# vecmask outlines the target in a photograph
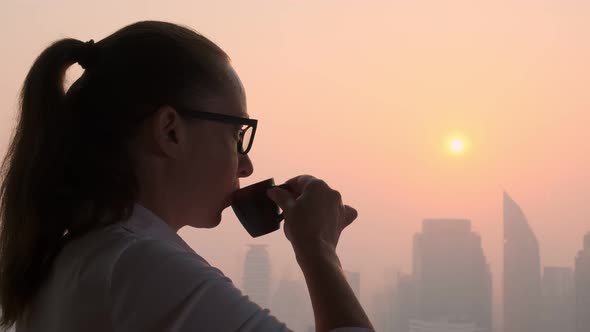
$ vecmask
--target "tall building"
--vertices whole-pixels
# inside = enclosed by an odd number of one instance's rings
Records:
[[[243,288],[243,292],[250,297],[251,300],[264,308],[268,308],[271,283],[271,274],[270,259],[265,245],[249,245],[249,249],[246,254],[244,266],[244,273],[242,282]]]
[[[391,331],[396,332],[409,332],[410,325],[410,321],[417,317],[417,302],[416,291],[413,279],[411,275],[403,273],[399,273],[397,279],[397,283],[393,297],[391,323],[392,328]]]
[[[582,250],[578,252],[575,262],[575,283],[576,305],[576,332],[586,332],[590,331],[590,232],[584,236],[584,246]]]
[[[360,302],[360,272],[358,272],[344,271],[345,275],[346,278],[349,284],[357,298]]]
[[[416,300],[416,320],[426,322],[450,321],[471,322],[481,331],[492,332],[492,285],[490,269],[483,252],[480,236],[471,231],[470,221],[463,219],[425,219],[423,223],[422,233],[414,235],[413,256],[413,276]]]
[[[474,322],[451,321],[439,320],[441,321],[431,321],[411,320],[410,323],[409,332],[487,332],[487,330],[478,326]]]
[[[528,223],[527,219],[521,209],[508,194],[504,193],[503,200],[504,248],[503,289],[504,309],[504,332],[534,332],[539,331],[539,327],[541,307],[541,275],[539,245],[536,237]]]
[[[393,326],[393,319],[394,313],[393,308],[393,304],[395,296],[393,288],[386,288],[373,294],[371,310],[368,313],[372,323],[376,331],[391,332],[396,331]]]
[[[575,305],[574,282],[574,273],[572,269],[567,267],[545,267],[543,271],[542,284],[542,300],[541,325],[540,332],[553,332],[557,331],[564,332],[575,332]]]
[[[298,280],[282,278],[279,283],[271,303],[271,311],[277,318],[285,323],[288,327],[294,331],[305,331],[314,325],[314,320],[311,302],[306,284],[303,280]]]
[[[384,283],[383,287],[373,294],[371,305],[367,313],[376,331],[391,332],[398,332],[393,328],[394,316],[395,314],[393,305],[394,305],[398,271],[392,267],[390,267],[385,270],[384,277]]]

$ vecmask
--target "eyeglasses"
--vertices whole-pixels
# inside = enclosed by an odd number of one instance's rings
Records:
[[[176,108],[177,111],[183,115],[193,118],[230,124],[239,125],[243,125],[239,132],[237,147],[239,154],[247,154],[251,149],[256,131],[258,120],[254,119],[245,118],[222,114],[186,109],[182,109]]]

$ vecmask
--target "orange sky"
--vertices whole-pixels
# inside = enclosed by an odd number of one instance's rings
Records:
[[[409,272],[411,261],[411,239],[425,217],[468,217],[481,235],[496,281],[501,273],[501,201],[503,188],[521,205],[540,241],[543,265],[571,265],[584,233],[590,230],[590,135],[588,129],[590,121],[590,3],[583,1],[455,1],[443,4],[439,1],[252,1],[104,1],[100,2],[5,0],[0,3],[0,34],[2,57],[0,64],[0,137],[3,153],[13,124],[17,92],[30,65],[39,52],[53,40],[64,37],[99,40],[120,27],[141,19],[166,20],[191,26],[217,42],[229,54],[247,89],[250,116],[260,119],[257,140],[251,153],[256,173],[244,185],[273,176],[280,181],[305,172],[322,177],[342,192],[345,199],[360,211],[358,222],[343,236],[340,253],[346,268],[363,272],[363,287],[376,288],[386,267],[395,266]],[[289,247],[280,232],[258,240],[250,240],[229,209],[220,228],[211,231],[183,230],[181,235],[202,255],[221,268],[238,283],[246,243],[270,243],[276,278],[295,270]],[[458,131],[470,139],[470,149],[461,157],[449,155],[443,146],[448,136]]]

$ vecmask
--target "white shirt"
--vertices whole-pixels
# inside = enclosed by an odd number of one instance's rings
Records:
[[[175,332],[194,331],[238,332],[257,331],[281,332],[290,330],[267,310],[263,309],[243,295],[223,273],[194,252],[176,233],[169,225],[143,206],[136,203],[132,217],[128,220],[88,234],[69,243],[56,258],[53,269],[30,308],[30,313],[16,324],[16,332],[42,331],[46,332],[171,331]],[[339,328],[333,332],[364,332],[369,330],[362,328]]]

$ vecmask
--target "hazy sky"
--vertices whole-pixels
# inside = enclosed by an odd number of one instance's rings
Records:
[[[590,229],[590,91],[590,2],[581,0],[489,1],[154,1],[0,1],[0,34],[2,57],[0,64],[0,137],[3,153],[12,128],[18,91],[34,58],[52,41],[65,37],[99,40],[123,26],[139,20],[154,19],[185,24],[208,36],[228,52],[246,88],[250,116],[259,119],[259,129],[251,155],[256,169],[252,177],[245,180],[244,185],[274,176],[278,183],[298,174],[308,173],[321,177],[342,193],[345,201],[359,209],[359,219],[343,236],[339,251],[346,269],[362,271],[362,288],[374,288],[380,284],[384,269],[393,266],[410,272],[412,235],[420,229],[422,218],[471,218],[473,229],[482,235],[484,248],[493,270],[496,292],[501,271],[502,220],[501,215],[502,190],[507,190],[522,207],[539,240],[543,264],[572,266],[575,254],[582,246],[582,235]],[[270,243],[275,278],[296,272],[291,252],[282,232],[252,241],[228,209],[221,226],[214,230],[183,229],[180,234],[210,262],[220,267],[238,284],[246,243]],[[451,155],[444,143],[454,134],[465,136],[468,147],[463,155]]]

